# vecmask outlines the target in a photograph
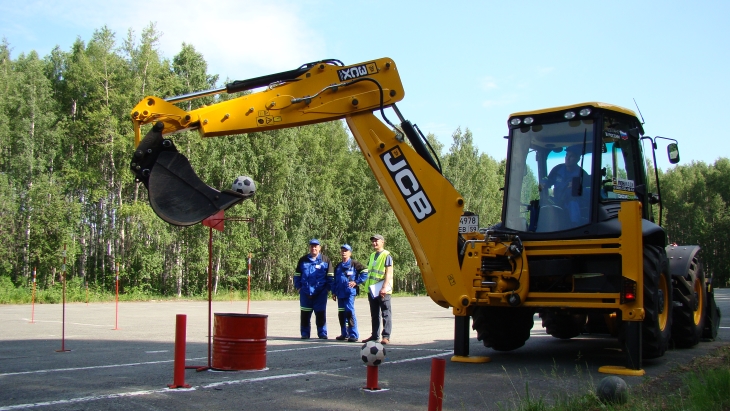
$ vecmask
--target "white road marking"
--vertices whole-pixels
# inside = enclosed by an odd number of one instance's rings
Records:
[[[95,366],[83,367],[52,369],[29,371],[22,372],[0,373],[0,377],[21,375],[60,372],[71,371],[88,370],[109,368],[126,367],[155,364],[175,362],[173,360],[162,360],[158,361],[142,362],[136,363],[116,364]],[[188,361],[207,359],[207,357],[201,357],[199,358],[185,359]]]
[[[262,377],[246,379],[227,381],[223,381],[200,386],[200,388],[213,388],[228,385],[239,384],[243,383],[256,382],[288,378],[311,375],[322,374],[317,371],[310,371],[310,372],[290,374]]]
[[[50,401],[26,404],[20,404],[0,407],[0,411],[35,408],[52,405],[59,405],[72,404],[107,399],[140,396],[169,391],[174,391],[167,388],[163,388],[165,389],[136,391],[122,393],[118,393],[100,396],[96,396],[82,397],[70,399]]]
[[[59,372],[78,371],[99,369],[125,367],[170,363],[174,362],[174,360],[160,360],[154,361],[131,363],[102,365],[96,366],[65,368],[53,369],[46,369],[20,372],[0,373],[0,377],[5,377],[21,375],[50,373]],[[298,348],[293,349],[267,350],[268,354],[283,352],[328,348],[328,347],[347,348],[359,348],[358,344],[349,345],[339,344],[331,344],[327,345],[322,345]],[[445,350],[433,349],[410,349],[406,347],[398,348],[387,347],[392,350],[427,351],[443,352]],[[199,357],[197,358],[187,358],[185,362],[208,359],[206,357]],[[147,353],[169,352],[167,350],[162,350],[160,351],[148,351]]]
[[[228,385],[257,382],[319,374],[319,372],[308,372],[304,373],[299,373],[261,377],[231,381],[227,381],[199,386],[195,386],[187,389],[174,389],[166,388],[154,390],[147,390],[127,392],[96,396],[91,396],[60,400],[6,406],[0,407],[0,411],[4,411],[35,408],[52,405],[57,405],[74,404],[93,401],[109,399],[147,395],[159,393],[168,393],[194,391],[200,388],[205,389]]]
[[[112,325],[110,324],[90,324],[84,323],[66,322],[66,324],[77,325],[85,326],[98,327],[112,327]],[[51,320],[34,320],[34,323],[50,323],[61,324],[62,322],[63,321]],[[26,318],[23,318],[23,320],[30,322],[30,319]]]
[[[443,356],[449,355],[453,355],[453,351],[450,351],[442,353],[426,356],[406,359],[393,361],[384,361],[381,365],[397,364],[427,359]]]

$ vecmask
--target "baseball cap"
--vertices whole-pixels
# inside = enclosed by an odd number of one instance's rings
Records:
[[[352,249],[350,245],[348,244],[343,244],[341,247],[341,249],[344,249],[348,251],[352,251]]]
[[[378,234],[375,234],[371,236],[370,240],[371,240],[375,239],[384,241],[384,237],[382,235]]]
[[[320,245],[320,243],[318,239],[311,239],[309,242],[310,245]]]
[[[572,145],[574,146],[567,147],[566,151],[579,156],[582,154],[583,149],[582,145]]]

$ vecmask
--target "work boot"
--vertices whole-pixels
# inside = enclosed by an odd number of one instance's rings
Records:
[[[361,341],[364,343],[371,341],[379,342],[379,338],[377,337],[372,336],[368,338]]]

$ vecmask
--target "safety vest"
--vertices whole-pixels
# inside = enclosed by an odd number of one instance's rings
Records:
[[[368,279],[365,284],[366,289],[371,285],[383,280],[385,276],[385,265],[387,257],[390,253],[386,250],[383,250],[375,261],[375,252],[371,254],[368,264]]]

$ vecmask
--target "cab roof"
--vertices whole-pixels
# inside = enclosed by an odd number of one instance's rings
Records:
[[[573,104],[571,105],[554,107],[536,110],[512,113],[509,117],[532,115],[563,111],[576,108],[590,106],[597,108],[610,110],[630,115],[638,119],[635,113],[631,110],[620,106],[599,102],[583,102],[585,103]]]

